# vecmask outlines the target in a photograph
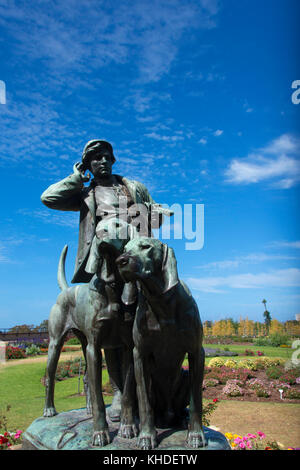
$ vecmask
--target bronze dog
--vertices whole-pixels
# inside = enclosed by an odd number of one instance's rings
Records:
[[[140,424],[140,432],[138,438],[138,446],[142,449],[149,450],[157,446],[157,435],[155,426],[173,426],[184,417],[185,408],[189,403],[189,421],[187,439],[187,446],[194,448],[205,446],[205,440],[202,425],[202,388],[205,354],[202,345],[203,329],[196,303],[187,287],[178,277],[176,260],[173,249],[153,238],[141,238],[130,241],[124,248],[124,252],[116,261],[121,275],[125,282],[136,281],[139,286],[139,299],[133,329],[135,379],[136,377]],[[188,354],[189,373],[185,376],[182,366],[186,353]]]
[[[121,300],[124,284],[118,272],[115,262],[116,257],[120,255],[124,245],[129,239],[119,238],[115,236],[120,225],[124,227],[118,219],[111,219],[100,223],[98,229],[102,231],[100,239],[96,241],[94,260],[98,266],[95,274],[90,283],[69,287],[66,281],[64,267],[67,247],[62,251],[58,271],[58,282],[62,291],[51,311],[48,326],[50,342],[48,351],[46,396],[44,412],[45,418],[57,414],[54,404],[54,392],[55,374],[61,350],[66,334],[71,330],[77,335],[81,342],[83,351],[87,366],[85,382],[88,386],[90,400],[87,400],[87,408],[91,407],[93,418],[93,446],[104,446],[110,442],[104,402],[102,394],[102,358],[101,349],[108,350],[123,347],[123,371],[125,379],[123,384],[122,395],[121,417],[119,431],[121,437],[131,438],[137,435],[134,413],[135,399],[135,387],[132,350],[133,350],[132,331],[133,318],[128,321],[124,315],[124,306]],[[114,235],[110,238],[110,231],[114,227]]]

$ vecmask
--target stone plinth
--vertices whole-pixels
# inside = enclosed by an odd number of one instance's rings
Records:
[[[136,438],[128,440],[117,436],[118,428],[118,423],[114,423],[108,420],[111,442],[110,444],[104,447],[95,447],[91,445],[91,440],[93,432],[92,417],[86,413],[86,409],[82,408],[60,413],[54,417],[48,418],[41,417],[36,419],[27,429],[23,435],[23,450],[95,450],[114,451],[139,450],[136,446]],[[176,450],[195,451],[187,447],[185,442],[187,433],[187,429],[158,429],[158,447],[150,452]],[[219,432],[204,426],[204,431],[205,437],[208,443],[206,447],[198,449],[196,451],[209,450],[231,450],[228,442],[224,435]]]

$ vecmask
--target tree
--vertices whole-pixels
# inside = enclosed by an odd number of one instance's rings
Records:
[[[263,315],[265,319],[265,323],[267,332],[268,335],[269,333],[269,329],[271,324],[271,320],[272,320],[270,312],[266,309],[266,305],[267,301],[264,299],[263,298],[262,303],[263,303],[265,307],[265,311],[264,311]]]

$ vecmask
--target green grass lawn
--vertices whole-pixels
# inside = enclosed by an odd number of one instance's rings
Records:
[[[216,344],[205,344],[204,347],[215,349],[225,350],[237,353],[242,356],[235,356],[234,359],[241,360],[247,357],[257,357],[257,351],[263,352],[265,357],[266,356],[271,358],[276,357],[288,360],[291,356],[294,350],[290,348],[286,348],[266,346],[248,345],[238,345],[232,344],[228,345]],[[252,350],[255,354],[255,356],[245,356],[245,350]],[[210,361],[210,358],[207,358],[206,361]]]
[[[44,375],[46,362],[0,367],[0,412],[5,414],[8,419],[8,429],[12,431],[18,429],[25,430],[35,418],[42,416],[43,412],[45,396],[45,388],[41,382],[41,379]],[[56,382],[55,389],[55,405],[58,412],[85,407],[85,397],[78,395],[78,377]],[[103,372],[103,383],[107,382],[108,378],[106,369]],[[111,402],[111,397],[105,396],[106,403]],[[81,377],[80,386],[80,391],[84,390]],[[12,406],[9,412],[5,411],[8,405]]]

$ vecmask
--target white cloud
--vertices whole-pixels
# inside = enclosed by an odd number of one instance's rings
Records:
[[[54,211],[47,209],[36,210],[18,209],[18,213],[26,217],[30,217],[38,219],[44,223],[54,224],[59,226],[68,227],[73,229],[78,227],[79,222],[78,213],[69,212],[61,211]]]
[[[159,134],[155,132],[153,132],[144,134],[146,137],[156,140],[168,142],[175,142],[180,140],[184,140],[184,137],[181,135],[165,135]]]
[[[225,269],[236,268],[245,265],[262,263],[268,261],[291,260],[297,259],[297,257],[292,256],[271,254],[261,253],[251,253],[251,254],[239,256],[233,259],[229,260],[224,260],[212,262],[202,265],[198,266],[198,268],[205,269],[216,269],[220,270]]]
[[[296,241],[275,241],[270,244],[270,246],[275,247],[280,247],[293,248],[300,249],[300,240]]]
[[[44,2],[24,3],[17,5],[12,2],[0,2],[0,26],[6,29],[7,37],[11,36],[14,46],[14,53],[21,60],[42,62],[51,74],[69,79],[71,70],[76,70],[86,74],[104,67],[109,64],[124,64],[130,62],[135,68],[135,77],[143,82],[155,82],[168,72],[177,55],[182,37],[194,30],[215,28],[214,19],[219,10],[217,1],[211,0],[202,0],[198,2],[187,2],[183,3],[178,0],[155,0],[151,2],[130,0],[126,2],[108,3],[103,0],[90,0],[83,2],[68,0],[61,2],[53,0],[50,8],[45,8]],[[76,78],[72,74],[72,81]]]
[[[187,282],[192,288],[203,292],[216,293],[220,293],[224,292],[224,288],[239,289],[250,289],[272,287],[282,288],[289,287],[300,287],[300,269],[294,268],[289,268],[287,269],[275,270],[268,272],[264,272],[256,274],[249,273],[234,275],[216,277],[196,278],[188,278]]]
[[[222,135],[224,131],[219,129],[218,129],[212,134],[217,137]]]
[[[288,189],[300,181],[300,162],[299,158],[300,150],[300,141],[287,134],[284,134],[264,147],[259,149],[254,153],[249,154],[248,157],[241,159],[236,158],[231,161],[229,166],[225,172],[226,182],[237,184],[243,184],[258,183],[267,180],[271,181],[273,187],[284,189]]]
[[[203,144],[203,145],[207,144],[207,139],[205,138],[201,138],[199,141],[199,143]]]

